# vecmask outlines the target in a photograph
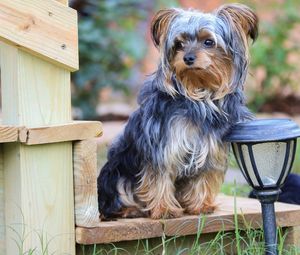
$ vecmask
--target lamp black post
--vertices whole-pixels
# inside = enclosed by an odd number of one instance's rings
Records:
[[[288,119],[259,119],[241,123],[234,126],[229,134],[225,138],[225,140],[232,143],[233,152],[239,167],[248,183],[254,189],[255,193],[261,204],[262,210],[263,223],[266,251],[265,255],[277,255],[277,241],[276,220],[275,216],[274,203],[278,198],[280,192],[280,188],[285,182],[286,178],[290,172],[294,159],[296,147],[297,139],[300,135],[300,128],[296,123]]]

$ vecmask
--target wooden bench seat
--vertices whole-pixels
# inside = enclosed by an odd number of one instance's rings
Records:
[[[99,222],[97,226],[91,227],[76,227],[76,242],[80,244],[94,244],[118,242],[122,241],[137,240],[158,237],[165,235],[168,236],[183,236],[196,234],[198,230],[199,226],[203,226],[202,234],[217,233],[222,230],[227,231],[231,231],[235,229],[234,222],[234,213],[236,208],[238,219],[239,227],[243,227],[245,222],[253,228],[258,228],[262,225],[261,210],[260,203],[254,199],[236,197],[236,206],[235,205],[234,197],[222,195],[219,195],[218,200],[219,207],[213,214],[202,216],[186,216],[174,219],[154,220],[144,218],[132,219],[120,219],[113,221]],[[300,206],[281,203],[275,203],[277,225],[281,227],[291,227],[300,226]]]

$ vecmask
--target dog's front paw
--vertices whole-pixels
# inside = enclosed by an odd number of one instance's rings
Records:
[[[171,209],[160,206],[158,206],[151,210],[151,218],[154,219],[161,219],[174,218],[178,218],[182,216],[183,216],[183,209],[181,208],[173,208],[171,211]]]
[[[203,205],[200,210],[202,211],[200,212],[204,214],[208,214],[212,213],[216,210],[217,206],[218,205],[213,204],[211,205]]]
[[[196,208],[186,208],[185,211],[187,214],[193,215],[206,214],[210,214],[214,212],[216,210],[217,206],[214,204],[210,204],[212,205],[202,205]]]
[[[147,212],[144,212],[135,207],[129,207],[127,208],[123,208],[123,209],[120,214],[122,215],[119,215],[123,218],[132,218],[147,217],[149,216]]]

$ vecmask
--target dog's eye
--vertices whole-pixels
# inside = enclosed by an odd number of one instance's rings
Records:
[[[208,48],[211,48],[215,46],[215,42],[211,39],[206,39],[204,42],[204,46]]]
[[[181,50],[185,47],[184,46],[182,41],[177,41],[176,40],[175,45],[176,50]]]

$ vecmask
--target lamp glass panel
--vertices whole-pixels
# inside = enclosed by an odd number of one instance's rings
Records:
[[[294,152],[295,154],[294,150],[295,140],[291,140],[290,143],[290,150],[289,154],[288,161],[285,171],[284,175],[281,181],[280,185],[283,184],[283,183],[285,180],[288,174],[288,171],[293,163],[292,161],[293,157]]]
[[[267,186],[276,184],[280,176],[283,166],[285,157],[286,149],[286,142],[269,142],[267,143],[261,143],[253,145],[253,151],[254,157],[259,174],[263,184]]]
[[[254,186],[260,186],[258,181],[255,175],[251,162],[249,154],[248,146],[243,144],[241,147],[242,153],[243,155],[246,168],[246,171],[248,171],[249,178],[250,178]]]
[[[239,167],[243,175],[248,182],[247,178],[247,175],[245,173],[245,169],[243,167],[239,153],[238,149],[238,145],[235,143],[233,143],[233,149],[235,153],[235,156],[237,157],[235,157]]]

